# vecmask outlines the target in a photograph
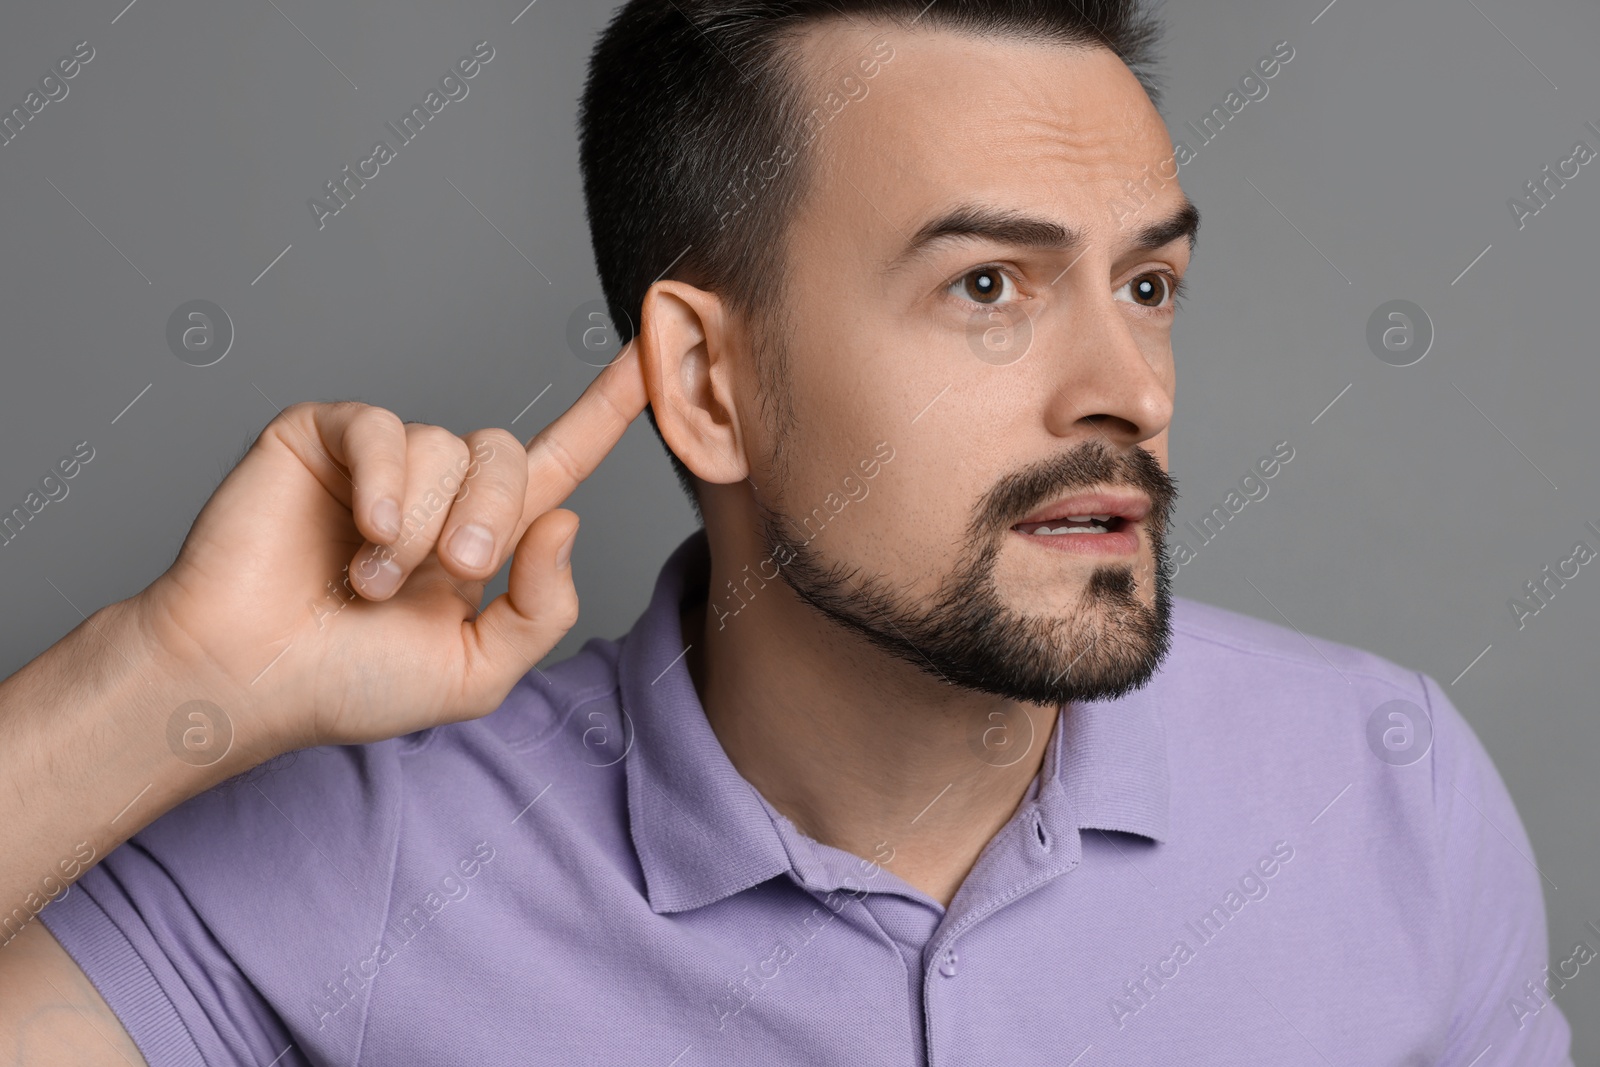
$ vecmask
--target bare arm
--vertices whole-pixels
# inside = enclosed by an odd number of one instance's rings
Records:
[[[42,924],[33,921],[4,948],[0,966],[0,1054],[0,1060],[21,1067],[59,1067],[65,1063],[81,1067],[149,1067],[126,1030],[79,967]]]
[[[82,872],[150,822],[183,801],[277,753],[248,721],[237,730],[224,756],[208,755],[181,706],[198,697],[233,705],[228,686],[191,668],[179,673],[151,643],[137,601],[120,601],[97,611],[56,644],[0,684],[0,854],[0,976],[13,968],[8,947],[50,899],[61,895]],[[175,751],[169,744],[169,723],[179,721],[178,739],[191,745]]]
[[[209,766],[194,766],[207,757],[176,758],[166,743],[167,721],[190,689],[174,687],[164,664],[148,647],[133,602],[118,602],[96,612],[50,649],[0,684],[0,778],[5,816],[0,823],[0,1005],[0,1055],[19,1065],[72,1064],[145,1067],[146,1062],[89,979],[36,917],[41,908],[104,855],[168,809],[250,764],[249,746],[241,744]]]
[[[114,1050],[120,1035],[92,1022],[106,1004],[35,915],[115,847],[180,803],[281,753],[314,745],[369,743],[490,713],[576,622],[578,602],[565,550],[576,533],[577,515],[556,508],[608,453],[648,402],[639,360],[630,344],[569,408],[526,445],[503,429],[480,430],[461,439],[441,427],[403,423],[394,413],[359,403],[295,404],[272,421],[199,514],[173,566],[146,590],[98,611],[0,685],[0,1053],[53,1041],[75,1058],[47,1055],[40,1063],[144,1063]],[[509,590],[478,610],[485,585],[510,559]],[[470,526],[484,532],[482,552],[458,555],[455,534]]]

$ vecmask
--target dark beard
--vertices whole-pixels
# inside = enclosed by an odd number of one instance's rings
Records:
[[[862,576],[860,567],[826,559],[806,538],[797,540],[784,531],[802,531],[783,509],[781,487],[774,487],[775,506],[758,501],[760,532],[771,559],[783,562],[779,572],[793,592],[824,615],[927,674],[952,684],[1016,701],[1048,706],[1117,698],[1147,684],[1170,649],[1171,573],[1163,537],[1176,497],[1176,484],[1150,452],[1138,446],[1120,458],[1097,439],[1079,450],[1004,480],[981,501],[960,550],[957,566],[929,603],[910,603],[879,575]],[[1019,614],[1001,599],[992,572],[1010,526],[1022,520],[1032,509],[1069,491],[1122,485],[1144,491],[1154,504],[1143,525],[1155,551],[1154,605],[1146,605],[1137,597],[1137,579],[1129,563],[1095,566],[1074,609],[1067,616]]]

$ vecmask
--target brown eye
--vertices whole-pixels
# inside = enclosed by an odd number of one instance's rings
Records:
[[[1004,292],[1006,279],[1002,272],[994,268],[986,268],[971,271],[961,279],[965,294],[978,303],[989,304],[995,303],[998,297]]]
[[[1133,279],[1127,286],[1135,302],[1148,307],[1160,307],[1165,301],[1171,287],[1166,276],[1158,272],[1148,272]]]

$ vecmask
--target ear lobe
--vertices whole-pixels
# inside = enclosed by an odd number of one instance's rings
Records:
[[[678,280],[657,281],[647,292],[642,305],[639,350],[648,395],[657,425],[666,443],[689,470],[706,483],[723,484],[744,480],[749,473],[738,416],[734,385],[735,363],[740,342],[718,296]]]

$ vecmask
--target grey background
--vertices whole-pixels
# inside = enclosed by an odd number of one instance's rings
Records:
[[[1167,3],[1165,117],[1178,139],[1281,39],[1296,55],[1179,176],[1205,220],[1176,336],[1181,400],[1171,437],[1181,522],[1198,519],[1281,440],[1295,458],[1176,578],[1177,592],[1372,650],[1435,677],[1482,737],[1517,800],[1545,880],[1554,961],[1600,916],[1594,677],[1600,565],[1586,567],[1520,631],[1506,603],[1600,522],[1594,283],[1600,161],[1587,166],[1520,232],[1506,202],[1581,138],[1600,149],[1585,120],[1600,122],[1600,9],[1590,0],[1283,3]],[[0,675],[15,671],[101,605],[135,594],[168,566],[201,504],[276,409],[302,399],[356,398],[458,431],[502,425],[527,438],[576,398],[595,372],[566,350],[568,315],[599,292],[582,212],[573,115],[588,51],[612,4],[574,0],[417,4],[115,0],[107,4],[11,5],[0,16],[0,109],[9,111],[75,42],[88,39],[97,55],[0,155],[0,303],[5,319],[0,411],[0,511],[9,510],[81,439],[96,456],[0,556]],[[548,661],[566,657],[591,635],[621,635],[645,606],[660,564],[695,521],[643,419],[567,505],[584,516],[574,559],[584,615]],[[463,100],[451,103],[320,232],[307,204],[483,38],[496,49]],[[169,313],[197,297],[222,305],[238,330],[230,354],[210,368],[180,363],[164,340]],[[1438,334],[1423,361],[1400,369],[1377,360],[1364,341],[1368,315],[1393,298],[1425,308]],[[1558,997],[1574,1026],[1577,1062],[1600,1057],[1600,977],[1590,965]]]

